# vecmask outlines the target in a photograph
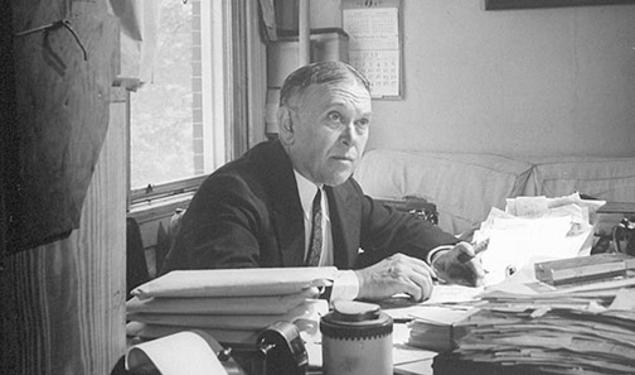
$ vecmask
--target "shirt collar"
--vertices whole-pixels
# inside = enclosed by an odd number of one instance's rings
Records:
[[[312,203],[318,188],[322,186],[317,185],[306,178],[299,173],[294,169],[294,172],[298,190],[300,200],[304,214],[305,218],[310,218],[312,210]]]

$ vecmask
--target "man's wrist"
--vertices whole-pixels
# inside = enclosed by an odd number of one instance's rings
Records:
[[[331,293],[330,300],[332,302],[336,300],[352,300],[356,299],[359,295],[360,287],[360,283],[356,274],[354,270],[342,270],[338,272],[336,277],[333,281],[333,285]]]
[[[431,266],[432,266],[435,259],[436,258],[444,252],[451,250],[454,246],[455,245],[442,245],[436,247],[429,251],[426,258],[426,262]]]

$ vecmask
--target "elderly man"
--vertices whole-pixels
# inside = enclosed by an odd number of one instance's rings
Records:
[[[417,300],[428,298],[433,288],[432,278],[438,277],[448,282],[477,285],[483,277],[481,266],[474,260],[473,248],[433,225],[383,206],[364,194],[352,176],[365,148],[371,124],[371,100],[368,81],[355,69],[343,62],[321,62],[302,67],[290,74],[283,84],[278,114],[280,139],[257,145],[240,158],[225,165],[208,177],[197,192],[184,216],[174,244],[166,259],[163,272],[176,269],[311,266],[336,265],[341,271],[335,282],[332,298],[380,299],[405,292]],[[360,247],[366,252],[382,252],[386,258],[366,268],[354,270]]]

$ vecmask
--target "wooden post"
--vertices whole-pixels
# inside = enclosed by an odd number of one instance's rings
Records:
[[[72,232],[69,238],[47,245],[24,251],[4,259],[4,270],[0,272],[0,315],[2,319],[0,323],[0,374],[109,374],[125,350],[125,205],[126,199],[125,182],[125,124],[115,111],[111,111],[111,121],[82,211],[80,228]],[[122,104],[115,103],[112,108],[119,112]]]
[[[81,210],[79,227],[65,239],[15,253],[9,249],[0,255],[0,374],[30,375],[35,374],[109,374],[125,351],[125,233],[126,175],[124,103],[117,102],[110,105],[110,116],[101,117],[99,124],[108,126]],[[15,0],[2,11],[1,21],[11,20],[11,8],[20,18],[19,26],[38,26],[62,17],[70,18],[89,54],[87,62],[83,60],[81,49],[68,34],[58,33],[60,43],[49,47],[63,69],[55,71],[61,76],[53,82],[69,82],[76,79],[79,83],[67,91],[53,90],[36,79],[53,67],[29,61],[31,72],[20,66],[42,96],[60,104],[51,106],[16,100],[17,85],[10,79],[0,79],[0,102],[9,103],[25,112],[25,102],[33,116],[47,120],[47,113],[67,105],[72,108],[74,98],[89,97],[108,102],[109,90],[93,91],[95,81],[112,80],[113,71],[95,71],[90,80],[83,81],[74,74],[76,65],[88,69],[108,64],[99,54],[107,55],[116,45],[118,29],[105,26],[98,30],[109,33],[111,43],[99,44],[99,35],[88,35],[86,26],[107,17],[105,0],[87,3],[76,1],[39,2]],[[9,37],[1,38],[2,61],[8,61],[9,67],[3,67],[0,72],[13,74],[14,48],[9,48],[16,23],[15,19],[2,28]],[[85,126],[96,126],[91,115],[96,109],[86,105],[79,110],[67,110],[71,121],[80,121]],[[42,35],[30,35],[30,40],[22,39],[15,48],[31,48],[42,39]],[[4,177],[10,166],[7,157],[18,158],[16,153],[5,154],[0,159],[0,177]],[[3,130],[0,145],[19,150],[11,135]],[[0,209],[7,201],[8,182],[0,184]],[[17,123],[15,117],[10,121],[0,125],[14,130],[27,124]],[[0,222],[0,230],[4,230],[6,223]]]

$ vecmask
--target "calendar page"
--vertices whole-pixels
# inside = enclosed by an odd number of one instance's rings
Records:
[[[399,32],[399,10],[397,6],[398,2],[392,1],[386,3],[390,5],[395,4],[395,6],[384,7],[381,1],[367,5],[367,2],[352,1],[343,1],[342,19],[343,27],[349,35],[349,63],[368,78],[371,84],[371,97],[376,98],[399,97],[401,93],[401,56]]]
[[[349,51],[349,63],[356,68],[369,79],[371,86],[371,97],[376,98],[387,96],[399,96],[399,55],[398,51],[375,51],[370,50],[366,51]]]

